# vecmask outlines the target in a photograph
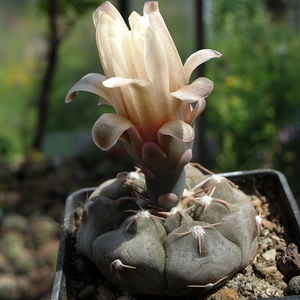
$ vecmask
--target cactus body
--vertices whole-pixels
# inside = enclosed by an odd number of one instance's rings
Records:
[[[257,236],[259,232],[259,226],[255,211],[246,195],[223,178],[213,175],[204,175],[195,167],[188,165],[187,170],[186,189],[178,205],[169,211],[151,206],[147,193],[144,175],[138,171],[120,174],[117,178],[104,183],[93,193],[86,204],[77,236],[78,249],[95,263],[101,272],[115,285],[126,292],[133,294],[140,294],[176,296],[197,296],[223,283],[253,260],[257,250]]]

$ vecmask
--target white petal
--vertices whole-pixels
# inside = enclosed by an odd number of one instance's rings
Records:
[[[145,58],[146,66],[148,77],[157,91],[158,95],[164,98],[164,97],[169,90],[169,78],[168,69],[167,54],[166,54],[162,43],[157,33],[151,29],[149,27],[146,32],[145,39],[145,50],[146,54]]]
[[[174,138],[183,142],[189,142],[193,140],[194,138],[194,129],[188,124],[182,121],[178,120],[174,120],[166,123],[160,128],[159,133],[160,134],[164,135],[168,135]]]
[[[186,82],[188,82],[192,73],[195,69],[197,67],[201,64],[209,60],[209,59],[218,57],[222,56],[222,54],[214,50],[206,49],[202,49],[204,50],[200,50],[192,54],[186,61],[184,65],[184,70]]]
[[[159,11],[158,4],[158,2],[154,1],[147,1],[144,5],[143,11],[144,15],[148,15],[153,12],[155,11]]]
[[[191,84],[186,86],[184,86],[175,92],[171,93],[173,96],[185,102],[190,103],[196,102],[207,97],[211,92],[212,91],[214,86],[212,81],[204,77],[201,77],[197,79]]]
[[[121,77],[112,77],[108,79],[107,78],[104,82],[103,80],[103,85],[108,88],[112,88],[124,86],[129,85],[135,83],[140,85],[141,86],[146,86],[150,84],[152,84],[148,81],[150,80],[138,78],[136,79],[129,79]]]
[[[128,65],[129,67],[132,63],[131,61],[130,63],[131,57],[130,51],[125,51],[127,50],[123,48],[121,44],[122,41],[118,41],[116,38],[112,37],[110,38],[111,50],[111,56],[113,64],[115,76],[120,77],[128,78],[132,78],[133,76],[129,71]],[[129,45],[126,46],[129,47]],[[123,53],[126,52],[128,53]]]
[[[111,38],[110,33],[114,34],[117,38],[119,33],[117,33],[118,29],[118,25],[108,14],[102,13],[99,18],[99,21],[97,25],[96,32],[97,45],[102,66],[105,74],[107,78],[114,77],[116,76],[115,71],[114,65],[117,64],[113,62],[111,44]],[[117,102],[122,102],[123,97],[121,89],[114,89],[110,90],[111,98],[111,102],[115,108],[117,113],[125,117],[127,116],[126,109],[122,104]],[[122,31],[129,30],[124,26],[122,26]],[[118,107],[116,108],[116,103]]]
[[[112,19],[116,21],[123,26],[127,27],[121,15],[117,9],[108,1],[106,1],[96,9],[93,13],[93,21],[96,28],[98,24],[100,17],[103,13],[109,15]]]
[[[153,31],[157,33],[160,39],[165,51],[167,54],[167,62],[168,60],[170,90],[171,92],[177,90],[182,86],[186,84],[182,62],[172,38],[165,23],[163,18],[159,12],[160,11],[155,11],[150,14],[149,17],[150,26]]]
[[[145,60],[148,77],[151,82],[153,86],[154,94],[154,100],[157,104],[161,115],[164,121],[164,122],[173,118],[174,114],[174,109],[169,105],[173,104],[168,100],[169,90],[169,77],[167,55],[157,33],[152,30],[153,29],[148,28],[146,33],[145,42]]]
[[[128,20],[129,20],[130,28],[133,30],[145,30],[145,28],[149,26],[149,21],[147,17],[143,17],[136,12],[135,11],[131,13]]]
[[[96,41],[102,67],[107,78],[114,76],[115,76],[114,71],[112,60],[111,50],[110,43],[110,37],[108,34],[109,20],[109,16],[103,13],[104,14],[100,15],[100,19],[97,25],[96,30]]]
[[[92,136],[94,141],[97,146],[104,150],[107,150],[114,146],[119,139],[120,139],[124,132],[130,129],[133,129],[134,135],[134,141],[141,143],[141,139],[138,134],[133,124],[127,119],[118,115],[112,114],[103,114],[96,122],[93,127],[92,132]],[[124,137],[125,140],[130,142],[132,139]]]
[[[85,91],[93,93],[103,98],[109,102],[111,103],[111,99],[109,91],[102,83],[106,78],[104,75],[95,73],[91,73],[86,75],[77,82],[69,91],[66,96],[65,101],[66,103],[70,102],[75,99],[76,96],[78,91]]]
[[[144,36],[142,33],[137,30],[131,30],[129,34],[130,45],[131,53],[133,60],[134,68],[138,78],[148,78],[144,57],[145,53],[144,47],[145,49]]]

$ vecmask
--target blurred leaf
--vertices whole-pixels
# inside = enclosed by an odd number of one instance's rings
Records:
[[[299,34],[283,19],[279,23],[278,18],[273,20],[264,0],[243,0],[239,1],[221,0],[212,2],[212,17],[209,24],[208,39],[208,48],[216,49],[223,54],[222,58],[207,65],[207,76],[215,82],[215,88],[208,100],[206,108],[209,134],[210,138],[215,140],[215,149],[210,153],[215,153],[219,158],[215,164],[215,157],[211,157],[212,168],[216,171],[224,171],[259,168],[275,168],[283,171],[287,168],[292,168],[297,156],[275,154],[274,150],[280,142],[280,135],[285,129],[291,127],[296,129],[297,120],[300,109],[300,87],[298,83],[300,76],[300,70],[297,63],[300,46]],[[288,151],[288,144],[298,137],[290,135],[287,143],[282,145],[282,151]]]

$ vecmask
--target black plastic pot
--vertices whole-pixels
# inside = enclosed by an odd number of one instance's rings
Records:
[[[300,213],[299,208],[284,175],[280,172],[269,169],[257,169],[257,170],[233,172],[220,174],[237,184],[241,190],[248,194],[258,193],[268,198],[272,211],[276,211],[283,221],[285,227],[288,231],[295,244],[300,248]],[[64,223],[64,229],[62,233],[57,262],[57,269],[55,275],[51,300],[68,300],[67,295],[69,267],[69,247],[70,233],[73,229],[75,225],[74,213],[76,208],[83,205],[88,196],[92,193],[95,188],[84,188],[73,193],[67,198],[66,203]],[[276,298],[267,298],[270,299],[299,300],[300,298],[297,294],[297,296],[288,296]]]

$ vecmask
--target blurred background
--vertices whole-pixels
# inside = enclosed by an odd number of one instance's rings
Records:
[[[97,106],[98,96],[82,92],[71,104],[64,104],[65,95],[75,82],[89,72],[102,73],[97,51],[91,14],[102,1],[86,0],[1,0],[0,9],[0,225],[0,299],[50,299],[52,284],[65,201],[67,195],[79,188],[94,186],[124,170],[130,170],[135,166],[120,143],[106,153],[93,144],[90,133],[93,125],[101,113],[109,111],[105,106]],[[215,173],[262,168],[277,169],[285,174],[296,198],[300,202],[300,58],[300,0],[160,0],[160,9],[184,63],[190,54],[201,48],[211,48],[224,54],[221,58],[209,61],[195,71],[194,77],[203,75],[214,81],[215,89],[207,99],[206,109],[198,122],[193,161],[198,162]],[[118,7],[126,18],[133,9],[142,14],[143,0],[116,0],[111,2]]]

